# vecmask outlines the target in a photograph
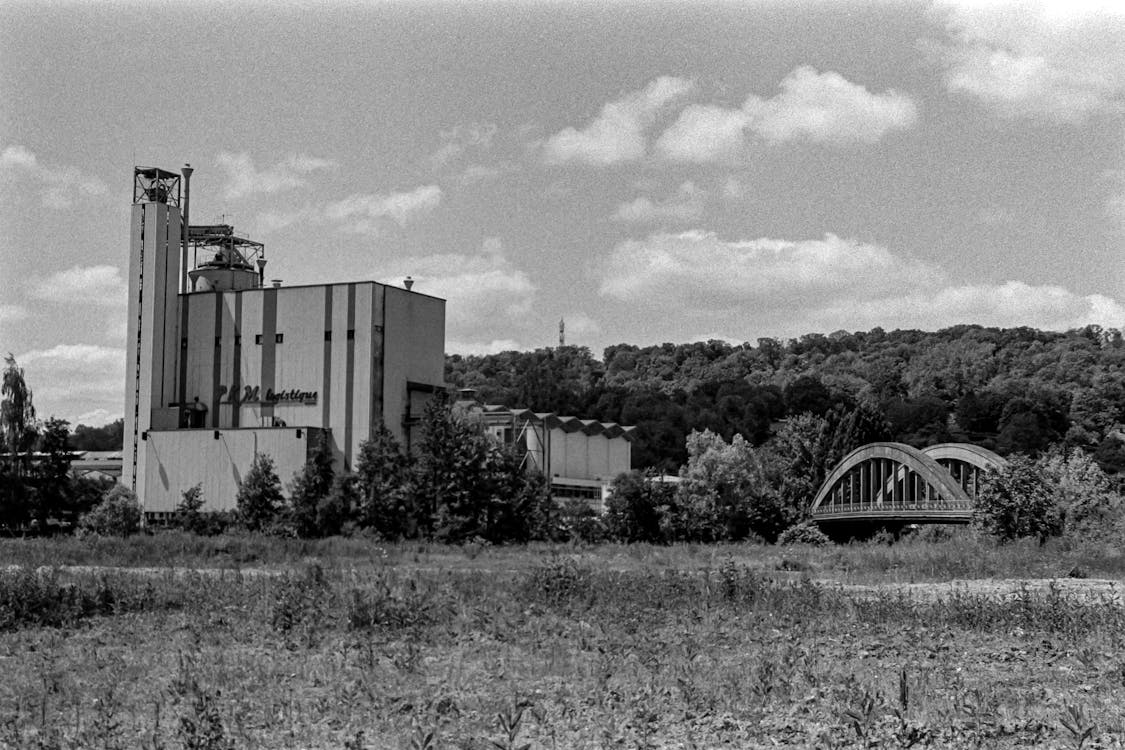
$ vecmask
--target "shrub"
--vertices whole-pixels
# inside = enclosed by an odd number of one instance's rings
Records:
[[[609,497],[606,502],[606,510],[603,520],[607,535],[614,540],[631,543],[636,542],[659,543],[665,541],[662,534],[661,519],[666,508],[674,502],[674,486],[656,481],[652,476],[637,471],[620,474],[614,479]]]
[[[99,504],[82,518],[81,527],[86,530],[103,535],[126,536],[136,533],[140,528],[142,516],[142,509],[134,493],[123,486],[117,485],[107,492]]]
[[[558,536],[565,540],[573,540],[595,545],[606,540],[606,529],[602,519],[586,500],[580,499],[567,499],[562,502],[558,512]]]
[[[241,482],[236,502],[240,521],[251,531],[265,530],[275,525],[283,502],[280,481],[277,477],[272,459],[268,455],[259,453],[255,455],[252,465]]]
[[[781,546],[803,545],[820,546],[828,545],[832,540],[812,522],[804,522],[789,527],[778,536],[777,544]]]
[[[974,514],[976,522],[986,531],[1004,542],[1024,537],[1037,537],[1041,543],[1051,536],[1057,535],[1062,531],[1063,518],[1053,490],[1039,466],[1027,456],[1011,456],[1007,466],[999,470],[990,470],[983,479]]]

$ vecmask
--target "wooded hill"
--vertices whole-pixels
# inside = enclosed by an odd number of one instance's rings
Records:
[[[447,355],[447,381],[459,387],[476,389],[482,401],[638,426],[633,453],[635,467],[673,471],[687,459],[685,437],[693,430],[709,429],[729,440],[737,432],[756,445],[767,442],[783,419],[807,412],[821,416],[859,411],[886,422],[871,433],[920,447],[950,440],[972,442],[1005,453],[1038,454],[1057,442],[1086,450],[1108,473],[1125,473],[1125,347],[1120,331],[1093,326],[1061,333],[1025,328],[1001,329],[964,325],[931,332],[908,330],[811,334],[787,341],[768,339],[737,345],[714,341],[641,347],[625,344],[609,346],[600,361],[586,348],[572,346],[478,356]]]

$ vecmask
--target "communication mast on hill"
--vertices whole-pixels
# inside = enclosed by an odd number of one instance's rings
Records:
[[[559,347],[565,347],[565,319],[560,319],[559,326]]]

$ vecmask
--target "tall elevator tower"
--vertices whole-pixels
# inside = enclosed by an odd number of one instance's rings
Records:
[[[182,220],[181,213],[181,175],[156,168],[137,167],[134,171],[133,201],[130,225],[131,237],[130,250],[123,472],[121,482],[136,493],[143,505],[145,497],[146,458],[145,443],[149,429],[175,426],[178,415],[175,382],[179,352],[178,315],[178,293],[183,283],[181,267]]]

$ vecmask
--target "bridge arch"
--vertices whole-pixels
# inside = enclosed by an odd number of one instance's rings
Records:
[[[1003,469],[1008,464],[1007,460],[992,451],[982,447],[965,443],[942,443],[922,449],[923,453],[932,458],[952,474],[971,498],[975,498],[979,491],[981,477],[990,469]]]
[[[810,509],[813,520],[818,522],[841,521],[877,521],[966,523],[971,520],[979,471],[994,459],[1004,460],[989,451],[961,444],[945,444],[931,454],[902,443],[882,442],[862,446],[845,457],[830,473],[819,490]],[[940,461],[973,466],[975,474],[965,472],[959,477]],[[965,478],[971,476],[974,482],[967,488]]]

